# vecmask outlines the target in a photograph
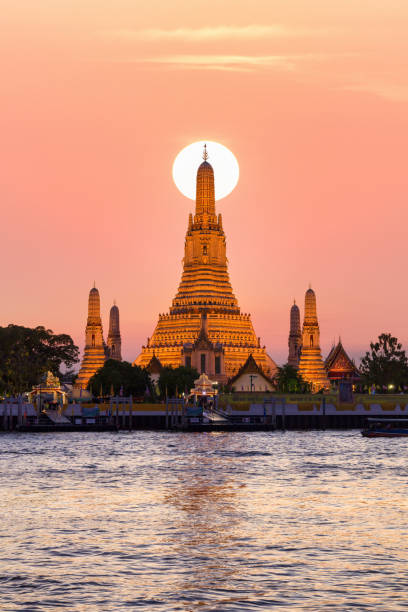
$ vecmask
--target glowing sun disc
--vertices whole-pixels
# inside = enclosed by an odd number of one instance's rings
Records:
[[[223,145],[216,142],[205,140],[191,143],[179,152],[174,162],[172,172],[174,183],[182,194],[190,199],[195,200],[196,196],[196,177],[198,168],[203,161],[203,152],[204,144],[207,144],[208,161],[214,169],[215,191],[215,199],[219,200],[225,197],[231,193],[237,184],[239,177],[239,167],[237,159],[229,149]]]

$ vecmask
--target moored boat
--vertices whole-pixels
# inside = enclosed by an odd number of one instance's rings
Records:
[[[368,427],[360,432],[365,437],[373,438],[378,437],[386,437],[390,438],[395,437],[408,437],[408,419],[404,419],[368,418]]]

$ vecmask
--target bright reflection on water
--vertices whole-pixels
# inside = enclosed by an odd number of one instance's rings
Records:
[[[339,611],[358,610],[387,611],[408,609],[407,466],[408,439],[364,440],[357,431],[348,432],[187,434],[181,433],[141,432],[113,434],[5,434],[0,436],[0,545],[0,610],[36,612],[41,610],[114,611],[129,609],[166,611],[290,610]]]

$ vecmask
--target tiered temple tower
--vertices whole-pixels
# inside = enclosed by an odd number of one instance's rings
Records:
[[[198,168],[196,187],[196,207],[194,217],[190,213],[185,243],[182,276],[178,291],[168,314],[160,314],[158,322],[153,334],[134,363],[146,367],[154,354],[160,360],[161,364],[176,367],[183,363],[182,353],[184,345],[194,344],[200,334],[202,313],[206,313],[206,331],[209,339],[213,345],[222,345],[225,363],[225,376],[229,378],[235,374],[251,354],[265,373],[270,376],[276,372],[276,365],[260,344],[260,340],[256,337],[249,314],[242,314],[230,283],[227,265],[226,243],[221,214],[217,216],[215,208],[214,174],[212,166],[207,162],[208,154],[204,147],[204,160]]]
[[[316,297],[313,290],[309,288],[305,295],[305,308],[302,335],[302,346],[299,364],[299,372],[304,380],[312,384],[312,390],[316,392],[323,388],[329,390],[330,386],[326,371],[321,354],[320,345],[320,334],[317,316],[316,301]]]
[[[298,307],[295,301],[291,308],[290,313],[290,331],[288,343],[289,347],[288,364],[293,367],[298,368],[302,343],[302,335],[300,321],[300,312]]]
[[[110,312],[109,325],[109,331],[107,341],[107,352],[108,358],[113,359],[120,361],[122,360],[121,351],[121,339],[119,319],[119,309],[115,303],[111,308]]]
[[[104,346],[102,323],[100,313],[100,298],[98,290],[94,287],[90,291],[88,303],[88,316],[85,334],[85,349],[81,367],[75,385],[78,388],[86,389],[89,381],[99,368],[103,367],[105,360],[105,344]]]

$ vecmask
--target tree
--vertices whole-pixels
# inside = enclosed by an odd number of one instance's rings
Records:
[[[287,364],[279,368],[274,378],[278,392],[293,393],[300,392],[302,393],[309,392],[311,385],[302,378],[297,369]]]
[[[92,389],[94,393],[99,394],[102,388],[102,394],[110,394],[112,390],[114,394],[119,394],[122,389],[124,395],[127,396],[131,395],[137,397],[144,396],[147,390],[152,393],[152,387],[149,374],[146,369],[137,366],[133,366],[129,362],[110,359],[103,365],[89,381],[88,385],[88,389]]]
[[[381,389],[387,388],[392,385],[397,389],[403,389],[408,383],[408,360],[406,354],[397,338],[388,333],[383,333],[378,337],[378,341],[370,344],[370,349],[361,360],[361,365],[360,369],[364,382],[369,385],[373,384]]]
[[[178,368],[165,367],[162,369],[158,383],[160,391],[162,397],[168,396],[173,398],[176,394],[176,392],[180,393],[185,392],[189,393],[191,389],[194,385],[194,381],[199,378],[199,374],[196,369],[183,366],[176,367]]]
[[[70,367],[79,361],[79,350],[69,335],[63,334],[55,334],[41,326],[30,328],[11,324],[6,327],[0,327],[0,391],[13,394],[30,390],[32,386],[39,383],[43,375],[48,371],[59,377],[61,376],[61,366]]]

